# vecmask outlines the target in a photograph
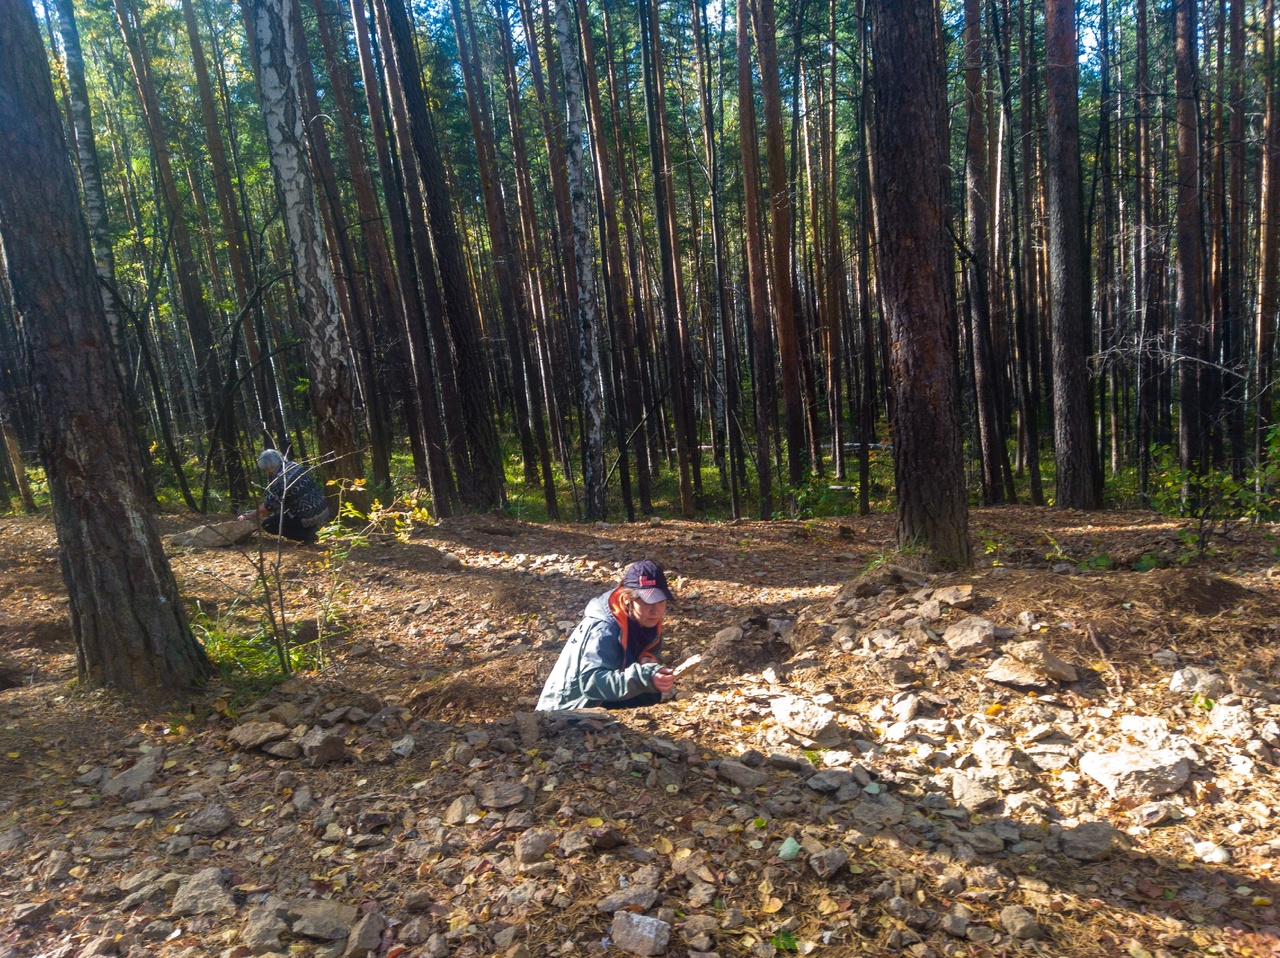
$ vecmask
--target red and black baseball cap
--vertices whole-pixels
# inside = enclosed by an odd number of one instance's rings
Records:
[[[640,560],[628,566],[624,571],[621,583],[622,587],[634,590],[640,599],[649,604],[655,604],[662,601],[674,601],[675,597],[670,590],[662,566],[651,560]]]

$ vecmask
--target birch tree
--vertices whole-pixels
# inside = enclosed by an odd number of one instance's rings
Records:
[[[355,480],[363,477],[362,460],[358,445],[349,352],[304,144],[303,113],[297,75],[299,64],[292,28],[292,6],[297,0],[249,0],[243,9],[257,80],[269,151],[294,273],[294,281],[303,329],[305,352],[311,379],[311,398],[317,422],[321,456],[330,461],[329,472],[339,479]]]

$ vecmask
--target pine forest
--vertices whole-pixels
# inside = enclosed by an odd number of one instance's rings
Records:
[[[898,501],[899,542],[921,540],[963,565],[965,506],[1018,502],[1090,509],[1114,505],[1269,515],[1274,504],[1276,312],[1280,304],[1280,115],[1273,1],[949,0],[908,12],[889,2],[458,0],[407,6],[403,0],[179,0],[3,0],[0,47],[17,50],[22,29],[39,30],[47,64],[34,51],[16,78],[47,69],[90,245],[105,329],[95,356],[119,389],[122,443],[137,442],[148,495],[201,512],[228,511],[254,499],[256,452],[270,446],[315,465],[355,503],[416,487],[433,516],[502,508],[519,516],[600,520],[654,514],[759,518],[864,512]],[[0,410],[5,432],[4,497],[30,497],[24,467],[40,463],[39,363],[12,288],[0,296]],[[57,228],[0,206],[38,244]]]

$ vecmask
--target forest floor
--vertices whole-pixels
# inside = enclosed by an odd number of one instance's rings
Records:
[[[1280,773],[1280,626],[1275,527],[1239,525],[1195,556],[1186,524],[1145,513],[1089,513],[1013,507],[971,511],[974,570],[933,576],[893,564],[891,516],[809,521],[531,525],[500,516],[459,518],[351,548],[284,545],[279,561],[287,615],[324,648],[325,665],[254,697],[241,682],[220,683],[171,715],[148,714],[112,694],[75,691],[75,657],[52,527],[44,518],[0,518],[0,667],[17,684],[0,692],[0,956],[296,956],[807,955],[1280,956]],[[638,556],[661,561],[679,598],[664,629],[667,662],[703,655],[669,702],[636,713],[532,714],[540,685],[583,607]],[[171,551],[183,593],[202,610],[206,633],[254,633],[260,613],[251,548]],[[164,516],[166,534],[197,524],[194,516]]]

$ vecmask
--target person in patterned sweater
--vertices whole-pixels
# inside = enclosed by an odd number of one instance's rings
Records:
[[[317,530],[329,520],[330,514],[324,495],[305,467],[287,459],[275,449],[266,449],[258,457],[257,464],[268,476],[266,496],[262,504],[254,510],[243,513],[238,517],[243,520],[260,519],[262,530],[301,542],[311,543],[316,540]]]

